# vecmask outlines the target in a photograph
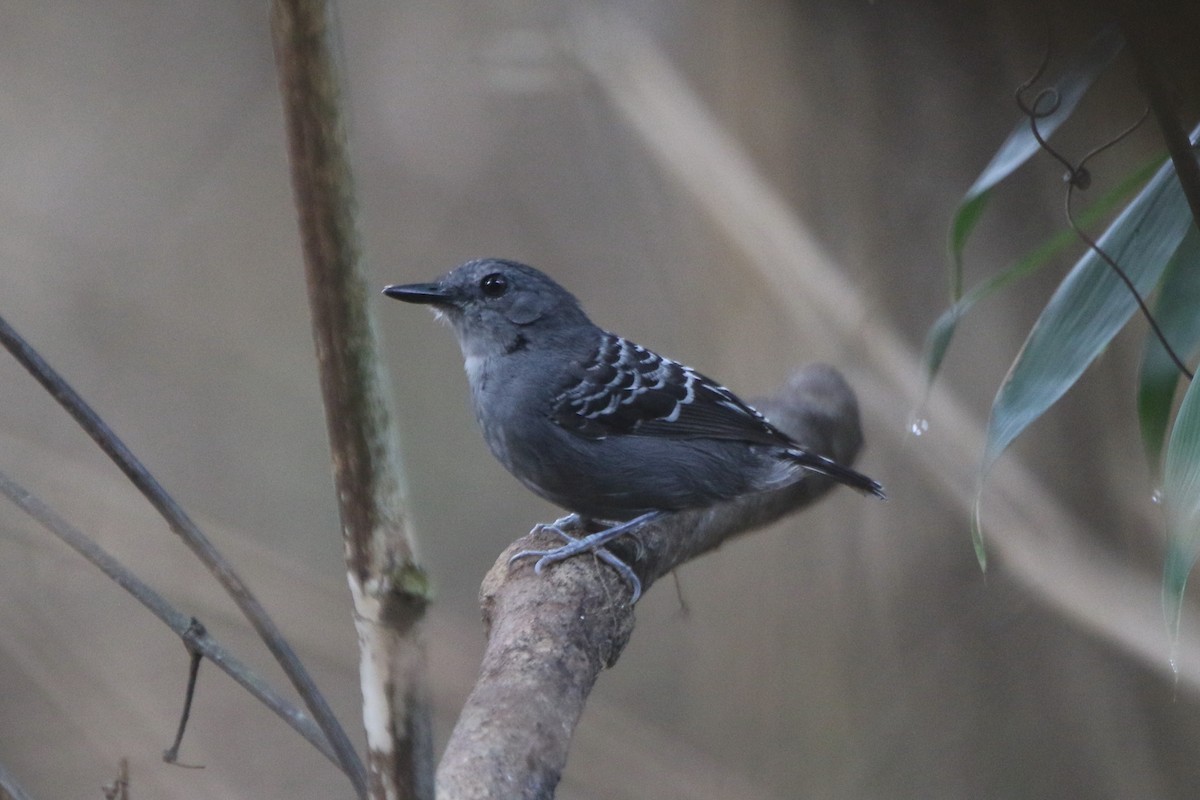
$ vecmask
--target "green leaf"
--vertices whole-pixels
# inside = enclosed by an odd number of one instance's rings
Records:
[[[1188,576],[1200,552],[1200,389],[1197,381],[1192,381],[1181,404],[1167,448],[1162,496],[1167,521],[1168,549],[1163,578],[1163,605],[1165,618],[1172,643],[1177,644],[1183,598]]]
[[[1192,362],[1200,352],[1200,229],[1190,226],[1178,250],[1166,268],[1156,302],[1152,311],[1161,331],[1174,351],[1185,363]],[[1146,456],[1152,471],[1158,472],[1176,390],[1182,374],[1152,330],[1147,332],[1139,373],[1137,401],[1139,422]]]
[[[938,374],[959,320],[967,314],[973,306],[998,291],[1035,272],[1063,250],[1078,241],[1078,235],[1072,229],[1063,229],[1010,266],[974,287],[944,311],[934,323],[926,335],[922,359],[925,369],[926,393]],[[1113,209],[1147,181],[1163,163],[1164,156],[1157,155],[1123,178],[1117,185],[1093,202],[1078,218],[1077,223],[1084,230],[1110,213]]]
[[[1029,159],[1040,147],[1032,132],[1028,118],[1022,118],[961,200],[951,225],[949,248],[951,255],[951,299],[958,300],[962,293],[962,253],[967,239],[979,220],[991,189]],[[1124,41],[1117,26],[1109,25],[1099,32],[1079,59],[1066,68],[1053,84],[1057,91],[1058,105],[1052,112],[1038,119],[1038,129],[1044,139],[1048,138],[1071,114],[1089,87],[1123,47]],[[1037,110],[1048,107],[1050,100],[1044,99]]]
[[[972,535],[982,566],[984,562],[979,507],[985,480],[995,462],[1013,440],[1068,390],[1136,310],[1136,301],[1115,272],[1090,248],[1053,294],[1030,333],[993,401],[977,488]],[[1169,161],[1118,217],[1097,244],[1120,265],[1125,274],[1143,296],[1154,287],[1193,219]]]

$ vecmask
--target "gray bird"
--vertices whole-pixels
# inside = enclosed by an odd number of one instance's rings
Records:
[[[454,328],[464,357],[476,417],[492,454],[521,482],[538,495],[575,513],[545,527],[567,541],[556,549],[521,551],[512,560],[536,556],[535,571],[589,550],[614,567],[630,582],[635,603],[642,588],[632,569],[603,546],[667,512],[708,506],[743,495],[781,488],[797,481],[812,470],[859,490],[884,498],[883,486],[866,476],[803,448],[730,391],[696,371],[598,327],[586,315],[575,297],[543,273],[519,262],[483,258],[463,264],[433,283],[387,286],[382,292],[398,300],[429,305]],[[565,531],[579,524],[579,517],[616,524],[578,539]]]

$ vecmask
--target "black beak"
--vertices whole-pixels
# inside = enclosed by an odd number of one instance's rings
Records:
[[[382,290],[385,295],[403,301],[411,303],[439,305],[452,305],[454,300],[450,292],[436,283],[422,283],[418,284],[398,285],[389,285]]]

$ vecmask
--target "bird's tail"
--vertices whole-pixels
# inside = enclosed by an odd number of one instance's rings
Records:
[[[837,481],[861,492],[871,494],[882,499],[886,499],[886,493],[882,485],[878,482],[861,473],[840,464],[827,457],[799,449],[788,449],[786,454],[804,468],[823,474]]]

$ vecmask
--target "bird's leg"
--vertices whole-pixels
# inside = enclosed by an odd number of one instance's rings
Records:
[[[636,602],[641,593],[641,582],[631,567],[604,547],[610,542],[661,516],[664,512],[652,510],[633,519],[578,538],[572,536],[561,529],[560,524],[565,527],[568,522],[573,526],[575,521],[568,517],[544,527],[567,540],[566,544],[552,550],[527,550],[516,553],[509,559],[510,563],[523,558],[534,557],[538,559],[534,567],[535,573],[539,573],[547,566],[586,552],[593,552],[603,561],[613,567],[630,583],[632,590],[631,603]],[[642,548],[641,540],[635,537],[640,552]]]

